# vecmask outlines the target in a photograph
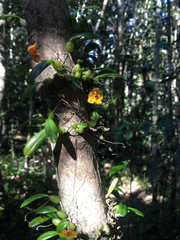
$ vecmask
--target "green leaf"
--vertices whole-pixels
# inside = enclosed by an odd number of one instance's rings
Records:
[[[32,220],[31,221],[28,226],[30,228],[34,227],[43,223],[49,220],[50,219],[52,218],[45,216],[43,217],[39,216],[41,217],[37,217]]]
[[[45,123],[45,131],[47,136],[51,143],[56,143],[57,141],[57,135],[58,131],[57,127],[55,123],[52,119],[48,118]]]
[[[28,64],[23,65],[20,69],[19,69],[17,73],[19,77],[20,77],[24,75],[27,73],[30,68],[31,70],[31,66]]]
[[[78,78],[75,77],[71,75],[67,75],[67,77],[71,79],[74,84],[79,88],[80,88],[80,83],[78,79]]]
[[[142,217],[144,217],[144,214],[138,210],[130,207],[128,207],[128,211],[129,210],[133,211],[136,215],[138,215]]]
[[[119,188],[115,186],[114,189],[116,191],[120,191],[121,192],[125,195],[123,191]]]
[[[58,215],[54,212],[52,213],[45,214],[49,217],[52,218],[58,218]]]
[[[115,205],[114,208],[114,212],[119,212],[119,205]]]
[[[122,160],[121,165],[113,166],[110,170],[108,174],[110,175],[108,176],[111,176],[121,170],[128,165],[128,162],[127,161],[123,161]]]
[[[111,97],[110,96],[109,103],[110,103],[118,99],[124,95],[121,91],[116,91],[118,92],[114,92]]]
[[[46,194],[38,194],[34,195],[30,197],[23,202],[20,207],[21,208],[27,205],[36,200],[44,197],[48,197],[48,195]]]
[[[84,123],[79,123],[78,125],[83,128],[87,128],[88,126],[88,124]]]
[[[126,216],[126,215],[128,211],[128,210],[127,206],[121,203],[120,203],[118,207],[119,214],[123,217]]]
[[[36,239],[39,240],[45,240],[53,237],[59,234],[55,231],[49,231],[47,232],[46,232],[41,235]]]
[[[20,104],[22,104],[27,97],[28,97],[32,90],[34,90],[39,83],[40,82],[36,83],[32,83],[29,88],[25,91],[21,99]]]
[[[117,198],[119,198],[119,193],[117,191],[113,190],[111,194],[115,196]]]
[[[121,120],[131,126],[138,132],[140,131],[135,127],[135,126],[125,119],[116,115],[113,116],[121,119]]]
[[[83,9],[90,9],[94,8],[99,9],[101,7],[97,6],[85,6],[87,7],[83,7],[77,10],[79,11]]]
[[[71,37],[70,41],[74,40],[72,39],[81,38],[86,38],[86,40],[89,39],[102,39],[102,37],[96,34],[85,32],[83,33],[79,33],[75,35],[72,37]]]
[[[60,74],[64,74],[68,71],[65,69],[57,69],[56,71]]]
[[[57,209],[52,206],[43,206],[41,207],[36,210],[36,214],[41,214],[52,213],[57,212]]]
[[[104,78],[108,78],[112,77],[119,78],[123,78],[123,76],[116,73],[104,73],[106,74],[102,74],[95,77],[95,79]]]
[[[99,46],[99,44],[92,42],[91,42],[85,46],[84,53],[87,53],[95,49]]]
[[[108,190],[108,195],[111,194],[115,187],[118,181],[118,178],[115,178],[112,182]]]
[[[99,75],[107,73],[112,73],[119,74],[117,72],[109,68],[103,68],[99,73]],[[98,69],[99,69],[99,68],[98,67]]]
[[[58,225],[56,229],[57,232],[59,233],[67,227],[69,222],[65,220],[64,220],[62,221],[61,221]]]
[[[133,136],[133,132],[130,130],[128,130],[126,131],[124,137],[125,135],[126,140],[130,140]]]
[[[42,130],[33,136],[26,144],[23,150],[24,157],[25,156],[27,156],[36,150],[39,146],[45,139],[46,138],[46,134],[45,129],[42,129]]]
[[[37,65],[35,67],[31,72],[28,78],[28,83],[32,83],[37,76],[41,74],[41,72],[47,68],[53,61],[54,60],[45,60],[43,61]]]
[[[102,17],[98,16],[92,16],[90,15],[82,19],[99,19],[111,25],[113,25],[111,22]]]
[[[0,16],[0,20],[3,19],[5,19],[11,17],[15,17],[21,19],[20,17],[14,14],[8,14]]]
[[[89,61],[85,59],[83,61],[85,67],[90,68],[94,68],[94,64]]]

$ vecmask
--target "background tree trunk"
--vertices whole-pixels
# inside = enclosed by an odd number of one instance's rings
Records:
[[[152,138],[152,157],[150,165],[151,165],[151,169],[152,173],[151,177],[151,181],[153,189],[153,202],[157,202],[157,188],[158,168],[158,144],[157,140],[158,118],[158,90],[159,70],[159,61],[160,63],[159,54],[159,48],[155,49],[154,64],[154,70],[155,68],[153,80],[155,83],[155,87],[152,99],[152,114],[153,114],[152,118],[152,122],[154,133],[153,131]],[[156,4],[157,8],[156,9],[156,43],[154,44],[160,44],[161,30],[162,26],[161,13],[162,4],[161,0],[158,0]]]
[[[76,87],[73,83],[58,77],[51,65],[41,75],[36,81],[41,81],[48,77],[54,77],[54,83],[47,87],[40,86],[40,90],[42,99],[47,98],[51,100],[52,109],[56,108],[55,113],[55,120],[57,125],[65,127],[68,131],[65,135],[60,135],[54,150],[54,157],[57,169],[57,177],[59,193],[63,210],[68,214],[69,220],[73,222],[77,227],[77,233],[85,234],[91,237],[95,237],[94,230],[102,228],[106,221],[106,208],[98,168],[98,164],[92,134],[87,130],[82,135],[78,135],[69,125],[74,121],[78,122],[88,122],[87,95],[83,90]],[[38,51],[41,55],[42,60],[50,59],[55,60],[59,60],[66,66],[72,69],[73,63],[69,55],[65,50],[65,45],[72,35],[72,30],[71,21],[66,3],[64,0],[57,1],[53,0],[51,1],[47,0],[43,1],[38,0],[34,1],[28,0],[24,0],[24,9],[27,23],[27,27],[30,46],[38,41]],[[65,96],[64,101],[60,101],[57,97],[60,93]],[[35,63],[30,59],[31,66],[34,67]]]

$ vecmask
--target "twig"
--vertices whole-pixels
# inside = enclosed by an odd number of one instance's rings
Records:
[[[104,137],[100,136],[99,139],[103,141],[111,144],[122,145],[124,149],[125,148],[127,147],[121,142],[114,142],[108,141],[102,138]]]

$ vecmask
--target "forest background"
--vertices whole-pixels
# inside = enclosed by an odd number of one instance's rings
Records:
[[[178,239],[180,234],[180,181],[179,177],[180,169],[180,68],[179,60],[180,56],[180,34],[179,30],[180,22],[180,1],[140,1],[136,0],[130,1],[119,0],[107,1],[90,1],[69,1],[69,11],[73,12],[76,5],[84,7],[90,5],[98,5],[101,9],[80,9],[76,18],[88,32],[99,34],[103,38],[93,41],[99,44],[98,48],[91,52],[90,63],[96,63],[96,67],[103,67],[110,68],[122,75],[120,79],[113,78],[102,79],[101,89],[104,95],[104,103],[108,100],[113,92],[117,90],[123,92],[123,97],[112,103],[101,119],[104,126],[110,130],[103,134],[105,143],[97,135],[95,139],[99,158],[99,162],[102,175],[106,175],[111,167],[123,161],[128,161],[128,166],[118,176],[120,180],[119,186],[126,194],[119,193],[118,201],[142,211],[146,215],[143,219],[131,213],[119,220],[123,234],[122,239],[141,239],[145,240],[166,239]],[[24,199],[34,194],[47,192],[57,195],[56,183],[52,155],[48,141],[29,157],[25,158],[22,150],[26,142],[39,128],[31,119],[35,114],[38,107],[38,99],[34,100],[36,94],[31,94],[28,100],[21,105],[20,100],[27,85],[27,75],[23,76],[18,71],[20,67],[26,64],[28,41],[26,30],[19,24],[19,20],[15,18],[10,18],[5,20],[0,20],[0,111],[1,116],[0,121],[1,146],[0,153],[0,225],[3,232],[0,236],[0,240],[13,239],[34,239],[39,235],[38,231],[29,229],[24,221],[25,209],[20,210],[20,206]],[[15,14],[23,18],[23,6],[20,1],[0,1],[0,15],[7,14]],[[98,15],[106,20],[98,20],[92,17]],[[15,136],[11,139],[12,134],[23,124]],[[125,148],[120,145],[109,143],[112,142],[122,142]],[[81,52],[81,46],[76,46]]]

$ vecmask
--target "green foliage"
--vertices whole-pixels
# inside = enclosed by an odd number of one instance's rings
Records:
[[[25,91],[23,95],[20,103],[22,104],[24,101],[29,95],[38,85],[40,83],[32,83],[29,88]]]
[[[47,138],[49,139],[51,143],[56,143],[57,139],[57,134],[58,132],[57,127],[54,121],[50,118],[48,118],[45,123],[45,130]]]
[[[80,88],[80,84],[79,80],[75,77],[71,75],[67,75],[67,76],[71,81],[72,79],[72,81],[75,85],[76,86],[79,88]]]
[[[118,178],[115,178],[112,182],[108,190],[108,195],[111,194],[115,187],[118,181]]]
[[[31,68],[32,67],[28,64],[23,65],[20,69],[19,69],[17,73],[19,77],[21,77],[25,75]]]
[[[31,221],[28,226],[30,228],[37,226],[51,219],[51,218],[46,216],[44,217],[40,217],[42,216],[38,217],[37,217],[32,220]]]
[[[120,216],[125,217],[128,211],[127,205],[126,207],[124,204],[120,203],[118,206],[118,211],[120,215]]]
[[[144,214],[139,211],[139,210],[129,207],[127,209],[134,212],[135,214],[140,216],[144,217]]]
[[[59,233],[66,228],[67,228],[68,224],[68,221],[64,221],[66,220],[62,221],[58,224],[58,225],[56,229],[57,232]]]
[[[55,231],[48,231],[50,232],[46,232],[41,235],[36,239],[38,240],[45,240],[53,237],[58,235],[59,234]]]
[[[40,235],[38,238],[44,240],[60,234],[62,230],[67,229],[71,231],[74,231],[75,229],[75,225],[68,221],[63,219],[67,218],[67,217],[66,213],[60,210],[59,211],[59,206],[61,210],[61,208],[59,205],[59,201],[60,201],[58,196],[43,194],[37,194],[32,196],[27,199],[22,203],[21,208],[24,207],[41,198],[47,197],[51,200],[54,200],[51,202],[58,204],[57,208],[56,208],[53,206],[47,205],[38,207],[38,208],[35,212],[36,214],[40,214],[44,216],[39,216],[32,219],[28,226],[31,228],[38,226],[47,221],[51,220],[56,227],[56,231],[48,231]],[[58,197],[58,202],[57,200]]]
[[[23,150],[24,156],[27,156],[36,150],[45,139],[47,137],[45,129],[42,129],[42,130],[34,135],[26,144]],[[53,132],[49,132],[48,133],[51,137],[50,133],[51,134]],[[54,136],[53,134],[53,138],[54,140]]]
[[[45,60],[43,61],[34,67],[30,74],[29,74],[28,78],[28,82],[29,84],[33,82],[34,82],[35,78],[39,76],[41,73],[43,71],[51,64],[53,63],[53,60]]]
[[[30,197],[23,202],[20,207],[21,208],[28,205],[29,204],[34,201],[40,198],[47,197],[49,196],[46,194],[37,194],[35,195],[34,195]]]
[[[112,167],[108,174],[110,175],[108,176],[111,176],[116,173],[118,172],[128,165],[128,162],[126,161],[122,161],[120,165],[114,166]]]
[[[73,39],[81,38],[85,40],[94,39],[101,39],[102,37],[98,35],[92,33],[84,32],[85,33],[80,33],[75,35],[72,37],[71,37],[70,41],[75,40]]]

